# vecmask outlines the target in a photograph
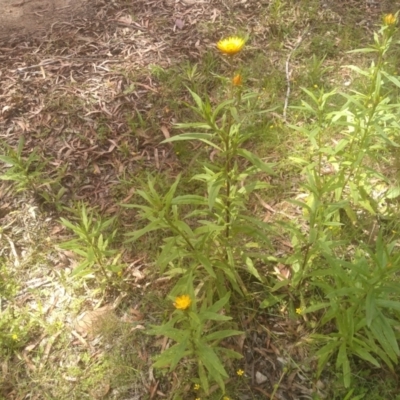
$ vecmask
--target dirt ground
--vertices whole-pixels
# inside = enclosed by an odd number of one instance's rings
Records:
[[[54,25],[63,21],[68,21],[84,9],[86,5],[86,0],[0,0],[0,39],[8,39],[11,35],[32,34],[43,34]]]

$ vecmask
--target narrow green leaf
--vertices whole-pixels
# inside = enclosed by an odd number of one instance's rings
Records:
[[[209,392],[209,384],[208,380],[204,367],[203,363],[200,360],[198,363],[198,370],[200,382],[202,388],[206,394],[207,396]]]
[[[160,143],[169,143],[177,141],[196,140],[198,140],[220,151],[222,151],[222,149],[212,141],[213,137],[213,135],[212,134],[192,132],[190,133],[186,133],[170,137],[170,138],[166,139],[162,142]]]
[[[15,164],[15,160],[14,158],[2,155],[0,155],[0,161],[1,161],[12,166],[16,165]]]
[[[372,320],[376,317],[377,313],[377,312],[375,304],[375,292],[372,290],[367,294],[366,299],[366,303],[365,308],[366,306],[366,316],[367,326],[370,327]]]
[[[183,196],[178,196],[172,199],[171,204],[176,205],[207,205],[206,200],[203,196],[193,195],[181,195]]]
[[[227,321],[232,319],[232,318],[227,316],[215,313],[213,312],[205,311],[199,314],[199,315],[203,321],[211,320],[218,321]]]
[[[209,312],[217,312],[221,310],[229,300],[231,292],[227,292],[226,295],[216,302],[206,310]]]
[[[129,243],[135,241],[147,233],[160,229],[160,224],[158,220],[155,220],[143,228],[134,232],[127,233],[126,236],[130,238],[124,242]]]
[[[246,260],[246,264],[248,272],[256,278],[261,282],[262,282],[262,279],[257,270],[254,266],[253,262],[251,258],[247,257]]]
[[[275,175],[275,174],[272,168],[273,164],[268,164],[263,161],[251,152],[247,150],[243,149],[238,149],[238,155],[240,155],[245,158],[249,161],[261,171],[265,172],[270,175]]]
[[[204,344],[200,343],[198,347],[198,355],[200,359],[207,369],[212,376],[216,372],[221,376],[228,378],[228,375],[225,370],[223,365],[216,354],[212,348]]]
[[[231,336],[240,335],[244,333],[245,332],[234,330],[224,330],[220,331],[214,332],[205,336],[204,339],[206,341],[220,340]]]
[[[400,302],[396,301],[389,300],[377,299],[376,301],[376,305],[389,309],[394,310],[400,311]]]

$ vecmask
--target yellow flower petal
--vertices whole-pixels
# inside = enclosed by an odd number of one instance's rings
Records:
[[[240,86],[242,83],[242,76],[239,74],[237,74],[237,76],[236,74],[232,80],[233,85],[236,86]]]
[[[174,305],[176,309],[185,310],[190,307],[192,301],[189,295],[182,295],[177,297],[176,298],[174,304]]]
[[[238,37],[231,37],[224,39],[220,40],[217,44],[217,48],[223,53],[229,55],[233,55],[241,51],[244,46],[245,42],[246,41],[242,38]]]
[[[383,21],[385,25],[392,25],[396,24],[397,20],[395,15],[391,14],[388,14],[384,16]]]

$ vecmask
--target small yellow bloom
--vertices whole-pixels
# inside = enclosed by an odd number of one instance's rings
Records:
[[[13,334],[12,337],[12,338],[14,341],[18,341],[19,338],[17,334]]]
[[[176,298],[174,304],[175,308],[181,310],[185,310],[190,307],[192,301],[189,295],[181,295]]]
[[[200,385],[199,384],[195,384],[194,386],[194,390],[196,391],[200,389]]]
[[[300,308],[296,308],[296,313],[300,315],[302,314],[303,310],[301,307]]]
[[[383,19],[384,24],[388,26],[393,25],[395,25],[397,21],[396,16],[392,14],[386,14]]]
[[[244,371],[242,369],[238,369],[240,370],[236,370],[238,371],[236,372],[238,376],[243,376],[244,375]]]
[[[222,400],[230,400],[230,398],[226,396],[224,396]]]
[[[237,37],[231,37],[224,39],[220,40],[217,44],[217,48],[223,53],[229,55],[233,55],[241,51],[244,46],[245,42],[246,41],[242,38],[235,36]]]
[[[239,74],[237,74],[237,76],[236,74],[232,80],[233,85],[236,86],[240,86],[242,83],[242,76]]]

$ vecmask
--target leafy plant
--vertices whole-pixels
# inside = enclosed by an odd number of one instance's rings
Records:
[[[382,230],[376,241],[376,249],[369,246],[375,238],[369,238],[367,245],[360,240],[352,236],[353,246],[348,236],[349,229],[356,231],[358,237],[362,236],[361,228],[357,230],[361,216],[368,214],[374,217],[380,214],[380,201],[390,190],[387,179],[374,167],[379,152],[387,146],[399,146],[389,138],[398,130],[399,103],[390,99],[390,91],[385,87],[393,84],[400,88],[400,82],[385,71],[385,57],[390,47],[395,30],[394,23],[385,23],[374,37],[374,46],[353,52],[376,53],[376,60],[365,70],[355,66],[346,66],[364,77],[366,90],[341,93],[336,90],[326,93],[322,89],[316,94],[303,88],[311,102],[302,101],[302,106],[296,107],[314,120],[311,126],[290,126],[308,137],[312,151],[309,160],[292,157],[293,161],[304,166],[306,202],[292,201],[301,207],[308,226],[306,230],[299,227],[291,227],[292,243],[295,250],[288,260],[294,270],[290,284],[294,292],[299,295],[301,304],[309,304],[304,313],[325,311],[316,327],[320,332],[312,337],[323,345],[316,354],[319,360],[317,376],[321,373],[328,360],[336,353],[336,367],[342,370],[345,387],[350,387],[351,369],[351,356],[356,356],[378,367],[380,358],[392,371],[399,357],[398,336],[393,326],[399,323],[400,293],[397,287],[397,266],[400,258],[393,242],[385,245]],[[383,195],[378,199],[374,190],[377,183],[387,185]],[[334,132],[341,137],[333,146],[328,141],[327,132]],[[332,99],[345,99],[339,111],[332,109]],[[329,326],[328,333],[321,329]],[[276,289],[289,282],[277,285]]]
[[[217,382],[223,391],[225,391],[224,381],[228,375],[218,355],[222,355],[226,357],[240,359],[241,355],[232,350],[218,346],[221,340],[231,336],[243,334],[239,331],[230,329],[217,330],[214,324],[233,319],[221,313],[221,309],[228,303],[230,295],[229,291],[223,298],[208,307],[204,301],[198,310],[196,303],[191,301],[194,291],[192,286],[191,294],[178,297],[175,304],[176,309],[168,322],[159,326],[155,326],[147,333],[155,335],[164,335],[177,343],[170,347],[157,357],[153,367],[162,368],[169,367],[170,371],[174,370],[182,359],[194,360],[197,365],[199,381],[204,392],[208,394],[211,382]]]
[[[149,221],[145,227],[128,234],[127,243],[138,240],[144,235],[160,230],[168,233],[156,262],[162,273],[171,277],[180,277],[169,295],[174,297],[187,292],[194,299],[194,286],[201,299],[200,311],[196,312],[196,306],[189,312],[177,312],[166,325],[153,328],[152,332],[165,335],[178,343],[165,351],[154,365],[159,368],[168,365],[172,371],[183,357],[197,358],[199,378],[207,393],[210,379],[216,381],[224,391],[224,380],[227,375],[219,356],[239,356],[216,345],[219,340],[238,333],[230,328],[217,332],[210,321],[223,321],[231,318],[216,314],[224,305],[229,312],[230,289],[241,295],[248,292],[242,277],[244,271],[262,282],[262,278],[254,265],[254,253],[250,255],[250,250],[259,247],[259,242],[267,246],[270,226],[252,217],[248,211],[247,204],[249,197],[255,190],[268,189],[269,185],[257,178],[260,173],[273,174],[272,165],[265,162],[243,146],[253,136],[243,128],[247,119],[261,113],[251,110],[255,107],[257,94],[251,91],[244,93],[242,89],[242,76],[236,72],[227,89],[227,99],[213,107],[209,99],[202,100],[200,96],[189,89],[195,105],[190,107],[202,122],[176,124],[176,128],[190,131],[166,139],[163,143],[175,143],[179,141],[198,141],[213,152],[212,162],[205,164],[202,173],[194,175],[191,179],[200,182],[206,187],[206,195],[175,195],[180,179],[179,175],[165,195],[158,193],[151,178],[146,189],[137,191],[147,204],[128,204],[123,206],[139,210],[139,219]],[[245,42],[243,38],[233,37],[219,42],[218,46],[221,51],[232,56],[241,50]],[[205,336],[204,330],[214,332]],[[180,329],[173,327],[178,324]]]
[[[111,248],[111,243],[115,237],[117,230],[115,229],[110,231],[115,221],[116,217],[112,217],[104,220],[93,210],[87,210],[85,204],[79,202],[77,210],[79,221],[75,224],[64,218],[61,218],[62,224],[72,231],[77,236],[74,239],[61,243],[60,247],[64,249],[71,250],[83,259],[76,268],[72,271],[72,276],[89,278],[94,275],[100,281],[99,273],[103,278],[101,282],[112,283],[111,274],[121,272],[122,266],[119,262],[121,254],[118,251]]]
[[[20,192],[28,190],[31,191],[41,199],[44,203],[54,205],[59,212],[63,208],[62,199],[67,190],[62,186],[60,182],[65,173],[65,168],[57,169],[55,177],[49,178],[45,170],[49,163],[41,157],[35,148],[26,158],[23,153],[25,142],[24,136],[21,136],[16,150],[9,146],[5,142],[1,143],[6,150],[6,154],[0,154],[0,159],[8,168],[5,173],[0,175],[0,180],[13,181],[16,192]]]
[[[7,154],[3,155],[0,155],[0,160],[9,167],[4,174],[0,175],[0,179],[7,180],[15,182],[16,191],[18,192],[26,190],[31,190],[35,191],[42,182],[41,178],[44,165],[41,161],[35,149],[30,153],[28,157],[23,157],[23,151],[25,142],[25,138],[21,135],[16,151],[10,146],[3,142],[2,144],[6,150]]]

